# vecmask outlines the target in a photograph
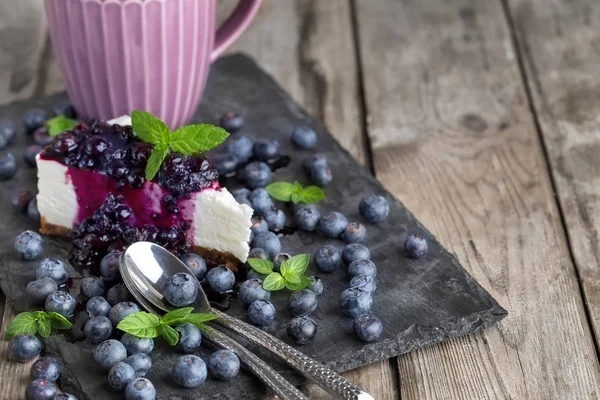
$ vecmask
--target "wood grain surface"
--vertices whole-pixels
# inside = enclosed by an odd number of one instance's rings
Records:
[[[548,173],[543,152],[530,111],[509,29],[501,3],[496,1],[457,0],[450,2],[428,1],[356,1],[360,50],[363,69],[370,138],[376,174],[438,237],[509,312],[509,316],[495,327],[481,333],[408,354],[398,359],[402,399],[562,398],[590,398],[598,396],[600,381],[596,354]]]

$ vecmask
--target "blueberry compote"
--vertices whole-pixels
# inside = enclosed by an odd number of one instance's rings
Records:
[[[192,244],[186,233],[190,224],[184,221],[174,226],[160,228],[154,225],[136,226],[131,223],[132,215],[132,209],[124,203],[123,195],[116,196],[110,193],[106,198],[102,206],[95,211],[91,217],[87,218],[73,229],[73,247],[69,259],[75,267],[96,269],[104,255],[113,250],[120,250],[137,241],[150,241],[165,247],[176,255],[180,255],[189,252]]]

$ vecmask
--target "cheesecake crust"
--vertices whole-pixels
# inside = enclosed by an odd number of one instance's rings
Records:
[[[40,233],[46,235],[69,236],[71,233],[71,229],[63,226],[55,225],[48,223],[46,219],[42,215],[41,222]]]

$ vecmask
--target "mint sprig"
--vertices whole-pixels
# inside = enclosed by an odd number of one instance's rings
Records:
[[[259,273],[267,276],[263,282],[263,288],[268,291],[277,291],[286,288],[292,291],[303,289],[310,285],[310,281],[308,277],[304,275],[310,261],[310,254],[301,254],[284,261],[281,265],[280,272],[273,271],[274,264],[271,261],[257,258],[251,258],[247,260],[252,269]]]
[[[293,183],[285,182],[277,182],[267,185],[265,189],[271,197],[277,200],[285,202],[293,202],[294,204],[303,203],[316,203],[324,199],[325,195],[322,189],[316,186],[310,186],[303,188],[301,184],[297,181]]]
[[[45,338],[49,337],[52,329],[69,329],[73,325],[65,317],[55,312],[34,311],[36,312],[24,312],[19,314],[12,320],[5,333],[5,340],[10,340],[15,336],[22,333],[29,334],[38,334],[42,337]]]
[[[79,123],[79,121],[65,117],[63,114],[58,116],[50,119],[45,122],[46,127],[48,130],[48,135],[52,137],[56,136],[61,133],[66,131],[71,130],[76,127]]]
[[[229,136],[228,132],[219,127],[207,124],[200,124],[185,126],[178,129],[173,133],[165,123],[148,112],[140,111],[133,111],[131,115],[133,128],[138,138],[155,146],[148,161],[146,169],[146,179],[151,180],[155,177],[160,167],[170,151],[178,152],[184,155],[188,155],[200,153],[211,149],[222,143]]]
[[[209,329],[204,323],[218,318],[215,314],[191,313],[194,309],[190,307],[173,310],[160,318],[153,314],[145,312],[140,312],[134,313],[128,316],[119,323],[117,327],[120,330],[140,338],[155,338],[161,335],[164,340],[172,346],[176,345],[179,340],[179,332],[171,326],[187,322],[194,324],[203,331]]]

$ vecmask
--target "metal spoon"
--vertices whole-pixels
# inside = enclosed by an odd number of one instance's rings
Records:
[[[202,288],[199,283],[199,290],[195,306],[203,312],[213,313],[219,316],[217,322],[230,329],[237,334],[268,350],[309,379],[337,398],[347,400],[365,400],[374,399],[370,395],[354,385],[343,377],[289,345],[253,326],[212,308]],[[165,249],[155,244],[147,242],[137,242],[128,247],[121,257],[120,268],[122,275],[127,276],[126,284],[129,289],[128,280],[132,286],[130,290],[142,296],[156,307],[166,312],[176,309],[162,297],[162,289],[166,280],[175,273],[184,272],[193,276],[188,268],[176,257]]]
[[[253,353],[228,336],[215,329],[211,329],[203,332],[204,339],[220,347],[234,352],[245,366],[280,398],[283,400],[308,400],[308,398],[298,389],[284,378],[269,365]],[[129,269],[124,261],[124,255],[122,255],[120,265],[121,274],[124,282],[127,287],[139,304],[149,312],[159,316],[164,315],[164,310],[156,307],[144,297],[145,287],[137,276],[131,274],[132,269]],[[187,272],[194,276],[189,269]]]

